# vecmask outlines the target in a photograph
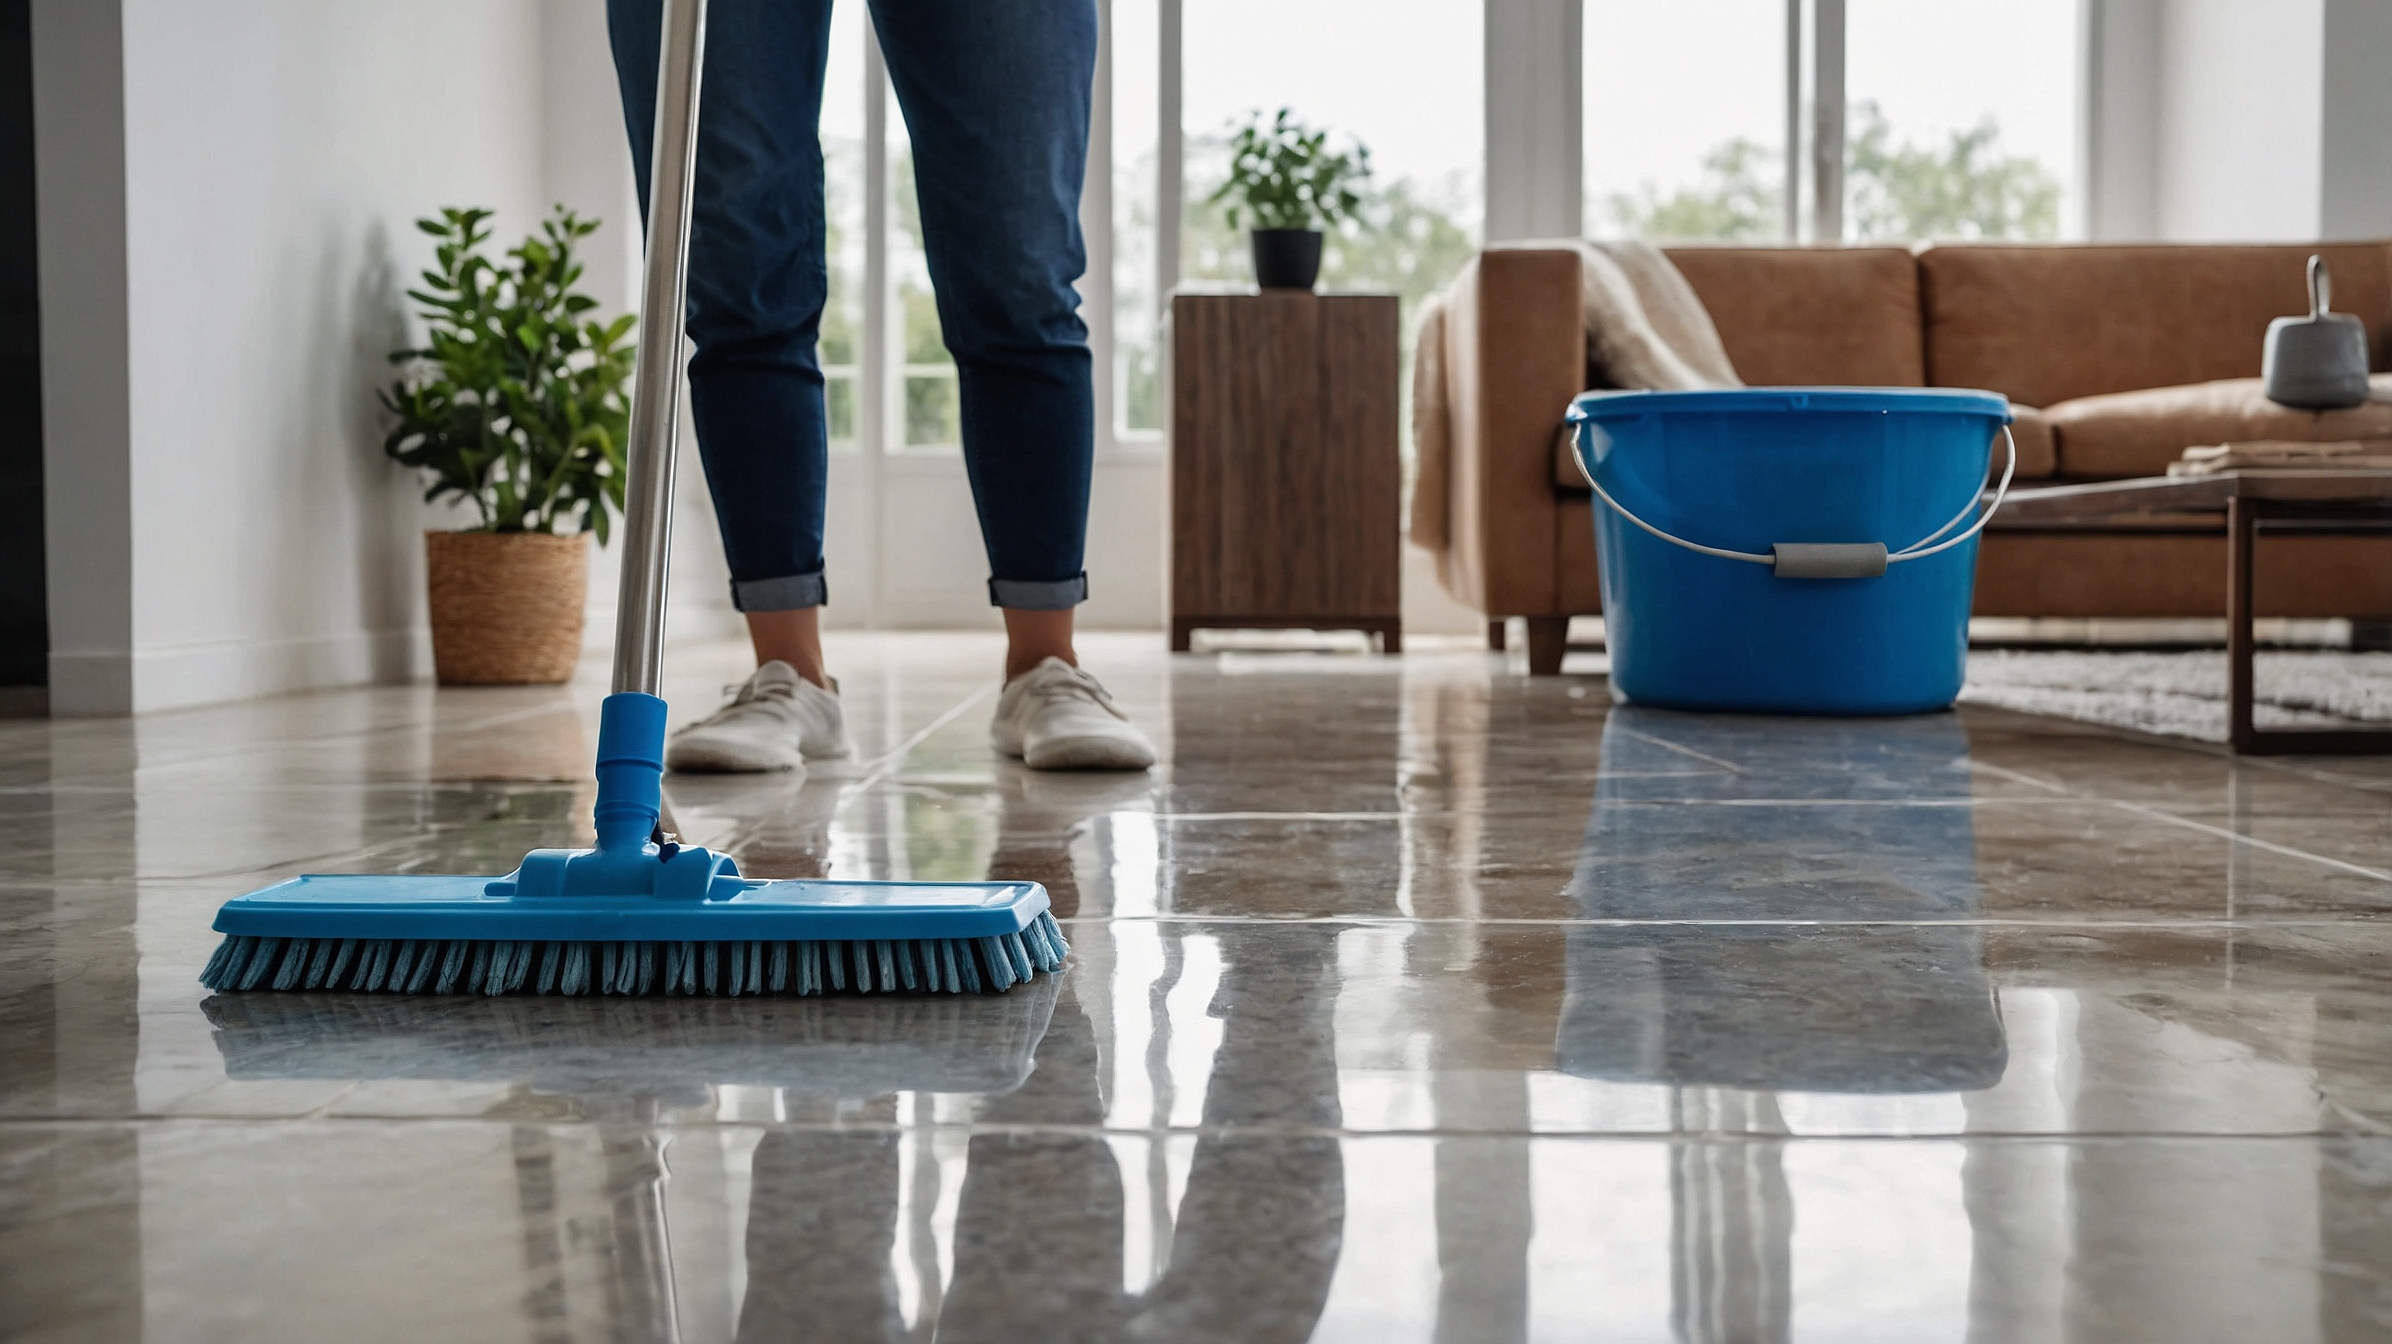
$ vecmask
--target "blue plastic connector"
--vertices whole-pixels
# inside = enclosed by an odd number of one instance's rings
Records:
[[[706,898],[718,879],[738,880],[736,861],[702,847],[657,843],[667,706],[663,699],[635,691],[611,694],[603,701],[596,765],[598,789],[594,818],[598,847],[592,850],[542,849],[529,852],[515,873],[487,884],[491,896],[652,896],[692,900]]]
[[[597,796],[594,818],[599,850],[610,852],[636,850],[650,842],[661,814],[661,782],[668,705],[661,698],[633,691],[610,694],[602,703],[596,762]]]

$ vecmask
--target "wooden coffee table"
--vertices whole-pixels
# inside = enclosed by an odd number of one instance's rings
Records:
[[[2292,729],[2260,731],[2253,724],[2253,583],[2256,543],[2263,520],[2310,526],[2348,524],[2352,532],[2383,532],[2392,521],[2392,471],[2271,470],[2184,477],[2159,477],[2032,489],[2011,492],[1988,529],[1994,530],[2058,527],[2129,531],[2169,516],[2223,515],[2228,544],[2227,576],[2229,747],[2240,754],[2392,754],[2392,730]]]

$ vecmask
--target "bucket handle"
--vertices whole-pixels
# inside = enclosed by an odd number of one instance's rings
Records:
[[[1570,456],[1593,493],[1625,520],[1658,539],[1700,554],[1772,567],[1781,578],[1875,577],[1884,573],[1887,565],[1925,558],[1961,544],[1981,531],[2003,502],[2017,466],[2016,441],[2008,424],[2001,426],[2009,454],[1993,499],[1964,531],[1938,542],[1977,508],[1979,494],[1973,494],[1958,513],[1932,533],[1899,551],[1888,552],[1882,543],[1835,544],[1778,543],[1769,554],[1749,553],[1707,546],[1680,538],[1643,520],[1611,497],[1596,480],[1574,444]]]

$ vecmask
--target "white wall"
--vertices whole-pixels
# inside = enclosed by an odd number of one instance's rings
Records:
[[[543,115],[540,187],[543,202],[564,204],[603,224],[584,244],[584,289],[600,303],[600,312],[639,311],[643,253],[638,197],[607,35],[604,0],[539,0],[543,45],[540,70]],[[718,637],[739,629],[728,596],[728,578],[698,462],[685,394],[670,576],[668,635],[673,638]],[[592,549],[584,647],[591,652],[613,647],[619,554],[612,548]]]
[[[2085,237],[2095,240],[2135,240],[2157,238],[2158,167],[2156,150],[2159,107],[2159,31],[2164,0],[2085,0],[2080,173],[2083,180]]]
[[[2156,213],[2159,237],[2174,240],[2251,239],[2309,239],[2317,237],[2320,176],[2322,0],[2170,0],[2161,21]]]
[[[2323,52],[2320,235],[2329,238],[2376,238],[2392,236],[2392,4],[2382,0],[2325,0],[2322,33]]]
[[[149,709],[408,673],[418,660],[420,516],[402,474],[383,456],[373,389],[390,376],[386,353],[409,338],[403,292],[431,251],[410,221],[445,204],[496,206],[500,241],[528,229],[540,209],[541,123],[538,8],[527,1],[445,0],[394,5],[362,0],[259,0],[201,7],[171,0],[127,0],[125,44],[134,544],[134,708]]]
[[[450,0],[394,6],[358,0],[257,0],[204,8],[157,0],[36,0],[35,26],[48,395],[47,487],[55,712],[122,713],[427,672],[419,531],[462,519],[418,504],[417,482],[382,456],[375,390],[390,377],[385,352],[421,333],[403,293],[432,250],[411,221],[446,204],[495,206],[495,243],[510,246],[555,202],[606,221],[585,246],[585,286],[609,311],[636,307],[641,235],[600,0]],[[678,633],[721,633],[729,606],[694,460],[685,475],[674,591]],[[590,643],[611,640],[615,571],[610,552],[594,552]]]
[[[410,221],[446,203],[496,206],[501,239],[529,228],[542,204],[541,12],[537,0],[251,0],[198,7],[173,0],[40,0],[33,19],[44,94],[37,131],[45,259],[68,237],[73,251],[43,272],[43,308],[62,341],[45,347],[45,382],[76,399],[76,412],[48,417],[50,488],[73,499],[50,526],[54,712],[115,714],[410,673],[421,664],[419,507],[405,477],[382,457],[373,389],[389,375],[384,355],[406,336],[404,289],[431,249]],[[82,145],[105,127],[112,102],[121,121],[121,171]],[[130,615],[78,610],[88,587],[127,589]],[[76,509],[109,510],[111,472],[127,516],[123,527],[84,527]],[[71,82],[49,77],[72,50],[88,69]],[[113,180],[122,196],[117,213],[96,208]]]
[[[132,703],[132,519],[129,503],[129,455],[122,24],[115,6],[83,0],[35,0],[31,7],[37,173],[37,215],[44,412],[44,493],[51,704],[60,713],[120,711]]]
[[[583,244],[584,287],[607,312],[632,311],[638,307],[642,250],[638,202],[606,29],[605,0],[539,0],[541,28],[541,198],[603,221],[601,229]]]
[[[1484,0],[1484,240],[1491,241],[1578,236],[1583,232],[1581,54],[1582,7],[1578,0]]]
[[[2392,236],[2392,122],[2392,5],[2380,0],[2088,0],[2088,231],[2095,239],[2191,241],[2295,241]]]

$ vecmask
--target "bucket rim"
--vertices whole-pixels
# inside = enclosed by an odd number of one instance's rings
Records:
[[[1973,389],[1888,387],[1751,387],[1726,389],[1656,390],[1602,390],[1583,392],[1573,399],[1567,418],[1572,424],[1674,413],[1915,413],[1984,416],[2009,424],[2013,419],[2008,400],[1999,393]]]

